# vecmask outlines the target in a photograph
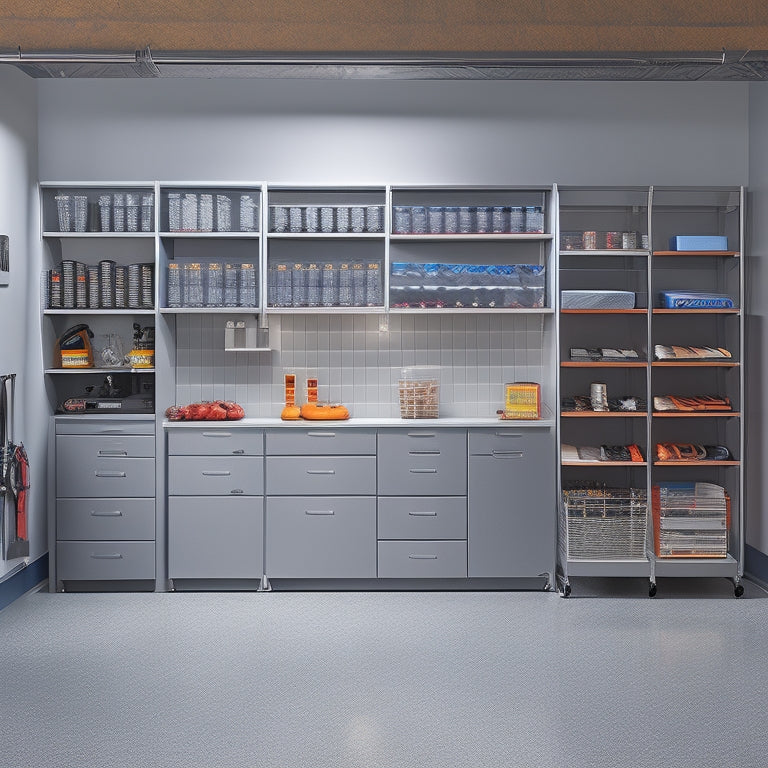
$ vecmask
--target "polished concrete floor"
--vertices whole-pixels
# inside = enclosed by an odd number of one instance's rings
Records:
[[[552,593],[517,592],[56,594],[29,593],[0,613],[0,645],[3,655],[0,697],[0,765],[37,768],[400,768],[498,767],[551,768],[689,768],[758,768],[768,762],[768,602],[762,589],[747,581],[744,599],[735,600],[730,582],[660,582],[656,599],[647,598],[647,582],[575,583],[572,598],[565,600]]]

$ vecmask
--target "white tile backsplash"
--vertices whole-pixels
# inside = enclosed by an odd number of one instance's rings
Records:
[[[269,317],[272,353],[223,352],[225,315],[178,315],[176,322],[176,398],[179,405],[202,399],[232,399],[242,404],[250,417],[278,416],[283,403],[283,375],[290,370],[297,374],[297,394],[301,397],[308,372],[318,375],[321,399],[344,402],[356,417],[398,417],[397,384],[402,367],[440,365],[441,392],[440,413],[445,416],[492,416],[503,404],[503,384],[510,381],[540,381],[545,401],[553,408],[554,387],[553,316],[504,314],[470,315],[376,315],[278,315]]]

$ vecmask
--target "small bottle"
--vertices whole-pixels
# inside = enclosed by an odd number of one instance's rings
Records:
[[[344,307],[352,306],[352,271],[348,263],[341,263],[339,270],[338,305]]]

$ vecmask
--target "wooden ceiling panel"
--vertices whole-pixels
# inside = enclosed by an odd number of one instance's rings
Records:
[[[390,52],[395,53],[434,53],[683,52],[768,50],[768,5],[762,0],[744,0],[729,6],[715,0],[671,0],[665,3],[644,3],[633,0],[413,0],[273,0],[267,4],[245,0],[165,0],[161,3],[148,3],[144,0],[0,0],[0,49],[11,52],[20,46],[23,52],[64,51],[88,52],[101,51],[130,52],[150,46],[153,51],[171,52],[330,53]]]

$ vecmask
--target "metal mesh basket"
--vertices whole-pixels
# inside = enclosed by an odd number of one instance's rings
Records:
[[[647,514],[647,503],[646,492],[641,489],[605,489],[576,489],[563,491],[563,510],[566,526],[566,555],[569,560],[646,560]]]

